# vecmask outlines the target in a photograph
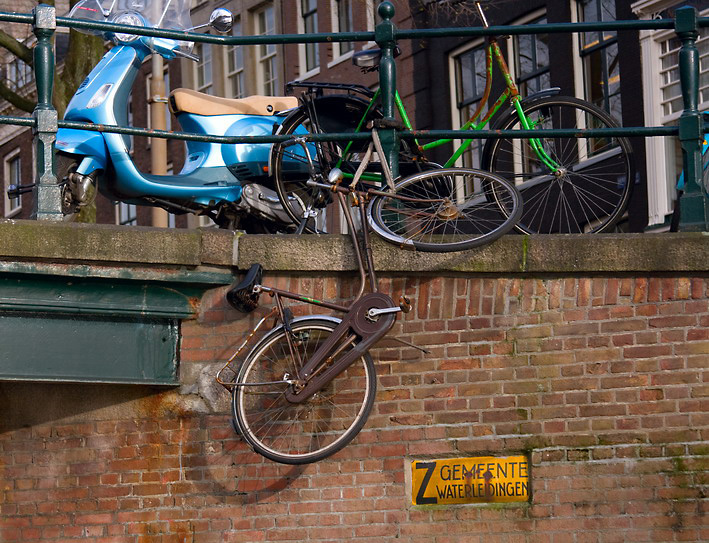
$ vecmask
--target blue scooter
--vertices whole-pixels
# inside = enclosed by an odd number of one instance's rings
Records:
[[[131,138],[120,134],[61,128],[56,135],[58,181],[62,186],[62,211],[69,217],[94,199],[97,188],[111,199],[133,204],[163,207],[173,213],[192,213],[208,216],[221,227],[259,233],[290,230],[295,227],[283,209],[276,193],[268,187],[268,159],[271,144],[244,144],[230,145],[189,141],[183,170],[177,175],[153,175],[140,172],[130,157]],[[68,105],[64,119],[107,125],[128,126],[128,98],[142,62],[151,54],[158,54],[168,60],[180,56],[195,60],[200,59],[191,54],[191,42],[121,33],[101,34],[115,43],[82,83]],[[298,105],[295,97],[254,96],[243,99],[224,99],[186,89],[177,89],[169,96],[169,105],[183,130],[194,133],[214,135],[270,135],[286,116],[284,112]],[[188,31],[202,27],[193,27],[190,18],[190,0],[81,0],[71,11],[68,17],[136,26]],[[208,25],[220,32],[230,31],[233,16],[228,10],[218,9],[213,12]]]

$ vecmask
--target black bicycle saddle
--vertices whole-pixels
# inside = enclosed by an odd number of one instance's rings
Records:
[[[260,294],[253,291],[254,286],[261,283],[263,272],[262,266],[256,262],[249,269],[241,281],[232,285],[227,292],[225,296],[228,303],[237,310],[244,313],[248,313],[257,308]]]

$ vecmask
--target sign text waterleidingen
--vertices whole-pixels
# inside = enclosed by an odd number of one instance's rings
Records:
[[[413,461],[411,465],[412,469],[412,504],[417,505],[436,505],[480,503],[521,502],[528,500],[530,491],[529,464],[526,455],[505,457],[479,457]]]

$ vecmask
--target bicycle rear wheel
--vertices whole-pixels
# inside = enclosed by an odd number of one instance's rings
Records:
[[[537,138],[545,152],[561,168],[554,173],[541,159],[528,140],[502,138],[487,141],[482,160],[483,168],[513,181],[522,194],[524,211],[516,228],[525,233],[597,233],[609,231],[624,214],[631,194],[634,177],[632,150],[626,137]],[[523,111],[535,129],[578,129],[613,128],[619,126],[605,111],[585,101],[569,97],[554,96],[537,100],[523,105]],[[522,129],[521,123],[515,111],[494,128],[506,130]]]
[[[428,171],[408,177],[396,184],[394,194],[374,197],[368,209],[368,219],[374,231],[386,240],[403,247],[430,252],[443,252],[469,249],[492,242],[513,228],[522,213],[520,194],[510,182],[499,176],[479,170],[460,168],[448,168]]]
[[[301,404],[290,403],[284,395],[291,385],[279,381],[294,378],[299,362],[307,360],[331,334],[337,323],[332,321],[313,317],[308,317],[292,323],[292,337],[296,346],[298,361],[292,356],[284,328],[280,328],[268,334],[252,349],[238,373],[237,382],[251,385],[234,387],[232,410],[242,435],[256,452],[274,461],[287,464],[304,464],[319,461],[342,449],[359,433],[371,411],[376,393],[376,378],[373,361],[367,352],[323,389]]]

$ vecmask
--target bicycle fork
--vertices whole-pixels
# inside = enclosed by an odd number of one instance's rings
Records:
[[[549,155],[543,147],[541,141],[537,138],[530,138],[528,141],[537,156],[544,165],[551,170],[552,173],[556,174],[562,170],[562,167],[552,158]],[[520,102],[522,101],[517,96],[517,100],[513,99],[513,105],[518,115],[522,127],[526,130],[531,130],[535,128],[536,123],[531,123],[529,119],[524,112]]]

